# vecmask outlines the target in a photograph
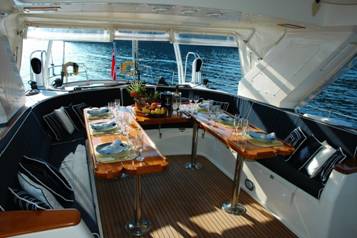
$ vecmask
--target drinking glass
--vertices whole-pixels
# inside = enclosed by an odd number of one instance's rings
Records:
[[[178,111],[180,109],[181,103],[181,92],[177,93],[174,94],[173,106],[173,110]]]
[[[135,137],[133,137],[132,145],[135,151],[138,155],[135,160],[142,161],[144,160],[144,156],[143,158],[142,154],[144,146],[144,135],[141,129],[138,129],[137,134]]]
[[[114,106],[117,111],[120,109],[121,104],[120,103],[120,99],[115,99],[114,102]]]
[[[108,108],[110,111],[114,111],[112,110],[116,107],[115,106],[114,102],[108,102]]]
[[[208,102],[208,106],[207,111],[208,109],[208,115],[210,119],[212,115],[211,116],[213,108],[213,100],[209,100]]]
[[[249,123],[247,119],[242,118],[241,120],[240,118],[241,124],[240,122],[241,128],[241,135],[244,136],[245,136],[248,129]]]
[[[240,117],[239,114],[235,114],[233,120],[234,131],[234,135],[237,135],[238,134],[239,124]]]
[[[201,98],[197,95],[195,95],[193,96],[194,108],[194,113],[197,113],[198,109],[198,103],[200,99]]]

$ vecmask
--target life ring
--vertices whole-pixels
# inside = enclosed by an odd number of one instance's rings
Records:
[[[64,64],[62,69],[63,71],[64,76],[67,76],[65,77],[69,76],[67,69],[70,66],[72,66],[73,70],[73,75],[78,75],[79,73],[79,65],[77,63],[73,62],[66,62],[68,63]]]
[[[120,69],[120,70],[122,74],[129,74],[132,69],[134,66],[134,62],[132,61],[126,61],[122,63]]]

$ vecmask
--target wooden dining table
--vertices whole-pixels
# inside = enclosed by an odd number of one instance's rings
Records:
[[[240,179],[244,160],[253,160],[268,159],[278,155],[289,155],[295,151],[293,147],[278,139],[266,143],[255,140],[245,133],[239,130],[237,131],[232,124],[223,123],[222,121],[213,119],[208,113],[191,113],[194,123],[193,127],[192,146],[191,161],[186,164],[186,168],[195,170],[202,168],[201,164],[197,160],[197,148],[198,140],[197,142],[198,127],[208,132],[237,153],[232,196],[231,201],[223,203],[222,208],[223,209],[230,214],[241,215],[245,213],[246,209],[243,205],[239,203],[240,185]],[[257,132],[264,132],[264,131],[250,124],[247,130]],[[232,118],[232,116],[225,112],[225,115]]]
[[[141,180],[143,175],[162,172],[168,167],[168,161],[160,152],[150,138],[141,127],[136,118],[130,111],[126,110],[119,111],[117,115],[126,119],[120,121],[115,117],[113,112],[108,113],[104,118],[96,116],[93,120],[88,113],[89,108],[83,110],[86,128],[86,132],[88,137],[87,143],[88,153],[94,165],[95,173],[96,177],[104,179],[115,179],[120,177],[123,173],[135,176],[136,180],[135,184],[134,211],[134,218],[126,224],[126,228],[131,235],[136,236],[142,236],[150,230],[151,226],[150,221],[142,217],[142,185]],[[128,154],[129,160],[125,157],[119,158],[109,155],[107,159],[103,160],[103,155],[99,154],[97,150],[98,146],[105,144],[110,144],[117,140],[129,145],[138,138],[142,138],[142,151],[140,155],[135,154],[138,151],[132,151],[133,154]],[[96,133],[91,127],[92,123],[106,122],[111,120],[114,120],[118,128],[123,127],[127,128],[126,133],[121,133],[120,130],[112,130],[106,133]],[[140,160],[136,160],[136,156],[140,156]]]

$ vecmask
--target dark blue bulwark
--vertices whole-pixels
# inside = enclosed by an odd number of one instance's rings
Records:
[[[238,108],[236,109],[243,115],[248,115],[250,122],[260,128],[268,132],[275,132],[278,138],[285,138],[291,131],[297,127],[301,127],[301,128],[307,136],[314,136],[321,142],[326,140],[330,145],[337,149],[337,148],[341,147],[349,159],[353,157],[353,154],[356,147],[357,137],[357,132],[349,129],[345,129],[330,125],[312,119],[301,117],[303,116],[287,110],[280,109],[272,106],[242,98],[239,98]],[[318,179],[310,179],[303,171],[293,167],[290,163],[285,162],[283,158],[275,158],[273,159],[259,160],[258,162],[271,170],[285,179],[303,190],[316,198],[319,198],[323,189],[325,183]]]
[[[23,113],[0,141],[0,204],[9,209],[13,208],[7,187],[16,187],[18,166],[19,162],[23,155],[44,160],[58,168],[67,155],[74,153],[78,145],[84,145],[85,135],[83,127],[72,137],[65,141],[54,143],[46,129],[42,116],[62,106],[69,106],[82,103],[92,106],[103,106],[115,99],[123,99],[123,105],[132,105],[133,101],[127,90],[119,87],[91,89],[79,91],[53,97],[38,104]],[[238,113],[243,116],[248,116],[251,123],[269,132],[275,132],[278,138],[284,138],[295,128],[299,126],[309,136],[313,135],[320,141],[326,140],[330,145],[336,148],[341,147],[348,157],[352,156],[356,146],[357,136],[356,131],[347,130],[325,124],[311,119],[305,118],[291,111],[278,108],[243,98],[215,91],[199,90],[188,88],[179,88],[184,98],[192,95],[197,95],[205,99],[229,102],[228,111],[233,114]],[[318,198],[323,188],[323,184],[319,181],[308,178],[305,174],[287,163],[282,159],[277,158],[258,161],[264,166],[268,168],[313,196]],[[175,87],[157,87],[157,91],[175,91]]]

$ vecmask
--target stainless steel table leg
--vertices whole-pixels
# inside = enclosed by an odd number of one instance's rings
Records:
[[[234,181],[234,185],[232,198],[230,202],[227,202],[222,205],[222,209],[223,209],[228,213],[236,215],[241,215],[245,213],[246,209],[243,205],[239,203],[240,185],[240,180],[243,164],[243,159],[238,153],[237,155],[236,166],[235,170]]]
[[[151,229],[151,225],[150,221],[147,220],[142,218],[142,212],[141,208],[142,204],[142,198],[141,179],[141,175],[137,175],[136,177],[135,186],[135,195],[134,212],[134,216],[135,216],[126,226],[127,231],[133,236],[142,236],[146,234]]]
[[[196,121],[193,126],[192,146],[191,157],[191,161],[185,164],[185,167],[186,169],[197,170],[202,168],[202,165],[198,162],[197,161],[197,155],[198,137],[198,124]]]

